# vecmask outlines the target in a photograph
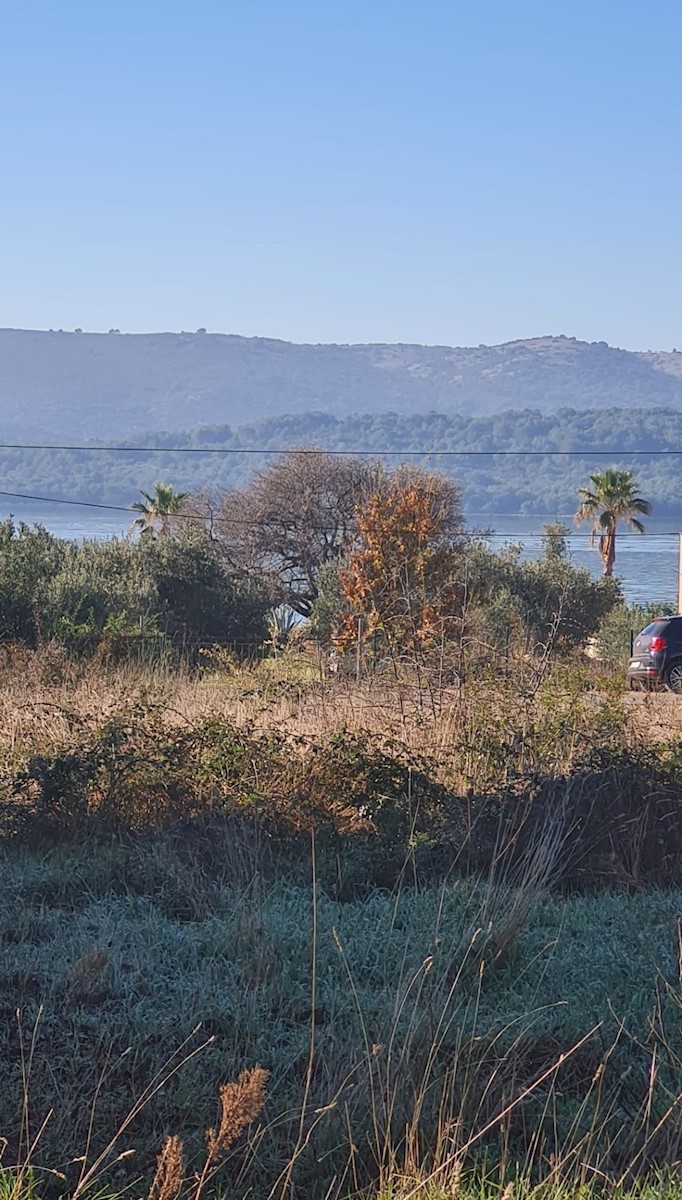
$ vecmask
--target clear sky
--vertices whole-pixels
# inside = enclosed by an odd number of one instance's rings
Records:
[[[682,347],[682,2],[676,0],[119,0],[0,0],[0,326],[141,330],[198,328],[307,341],[391,341],[468,344],[561,333],[638,349]]]

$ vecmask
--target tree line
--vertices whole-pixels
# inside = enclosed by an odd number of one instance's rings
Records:
[[[605,577],[599,581],[568,562],[565,526],[546,526],[543,556],[536,562],[522,562],[519,547],[496,553],[465,528],[460,485],[442,473],[404,464],[390,470],[378,459],[335,456],[314,447],[277,457],[240,489],[183,492],[162,481],[132,505],[131,536],[78,543],[59,540],[43,529],[7,521],[0,525],[0,638],[33,646],[53,640],[75,653],[121,657],[149,644],[198,652],[217,642],[243,648],[264,645],[274,629],[280,643],[300,621],[320,645],[340,656],[361,652],[383,661],[442,662],[457,656],[460,670],[472,647],[547,646],[566,652],[584,644],[621,598],[614,572],[618,524],[624,520],[636,526],[649,509],[630,472],[593,473],[576,518],[591,521],[600,541]]]
[[[127,506],[131,497],[155,479],[171,479],[178,490],[195,492],[207,487],[227,490],[246,486],[255,467],[262,468],[267,460],[238,452],[251,445],[273,452],[311,443],[346,452],[361,449],[377,459],[389,451],[414,452],[416,462],[428,469],[438,469],[460,483],[463,509],[482,525],[487,514],[520,513],[534,515],[572,512],[576,489],[594,468],[636,469],[644,494],[652,501],[659,516],[682,516],[682,487],[678,456],[641,458],[641,451],[678,451],[682,445],[682,413],[663,409],[609,409],[594,411],[563,410],[550,414],[528,409],[478,417],[455,414],[426,413],[409,416],[392,413],[336,417],[328,413],[290,414],[233,428],[227,425],[201,428],[182,433],[151,432],[139,435],[123,452],[0,451],[0,476],[4,490]],[[526,457],[494,456],[497,451],[573,451],[575,457]],[[478,458],[426,458],[428,452],[477,451]],[[172,454],[171,450],[203,448],[234,451],[228,455]],[[133,445],[164,446],[168,449],[155,454],[138,453]],[[580,457],[586,448],[604,449],[604,459]],[[18,502],[7,500],[4,507],[18,511]]]

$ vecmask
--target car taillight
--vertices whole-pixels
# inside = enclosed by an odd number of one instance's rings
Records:
[[[649,648],[651,652],[662,652],[666,647],[666,642],[664,637],[660,636],[653,636],[650,640],[650,644]]]

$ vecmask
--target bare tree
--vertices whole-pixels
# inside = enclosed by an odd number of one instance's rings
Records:
[[[303,617],[309,617],[319,592],[320,573],[324,565],[341,557],[350,549],[356,536],[356,508],[373,489],[382,472],[379,466],[356,457],[339,456],[311,447],[301,451],[285,453],[257,474],[245,488],[217,494],[205,493],[193,498],[192,513],[202,518],[207,533],[235,569],[248,576],[255,575],[265,578],[269,585],[273,604],[286,604]]]

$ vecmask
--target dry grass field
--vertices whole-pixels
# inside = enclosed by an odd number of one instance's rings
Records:
[[[0,668],[0,784],[5,837],[0,845],[0,1036],[5,1073],[0,1112],[4,1145],[0,1194],[18,1200],[92,1195],[282,1197],[401,1197],[605,1195],[677,1196],[682,1132],[682,892],[682,819],[677,754],[682,705],[673,696],[625,697],[619,680],[590,675],[581,666],[439,690],[414,679],[331,677],[313,654],[294,653],[247,668],[211,658],[200,671],[81,666],[49,648],[36,655],[17,650]]]

